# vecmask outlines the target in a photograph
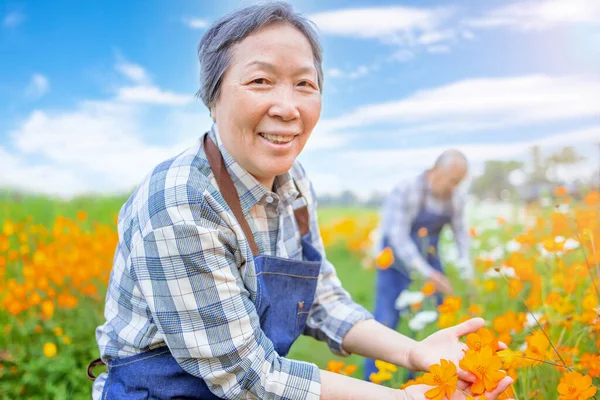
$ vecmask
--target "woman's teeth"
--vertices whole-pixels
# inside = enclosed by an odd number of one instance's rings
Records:
[[[276,144],[280,144],[287,143],[293,140],[295,136],[291,135],[276,135],[270,134],[260,133],[261,136],[271,142]]]

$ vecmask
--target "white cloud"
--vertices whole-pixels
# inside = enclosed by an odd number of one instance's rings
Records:
[[[123,62],[116,65],[116,69],[127,78],[132,81],[139,84],[146,84],[150,82],[148,74],[144,68],[136,64]]]
[[[184,24],[190,28],[195,29],[202,29],[206,28],[210,25],[209,24],[208,20],[199,18],[183,18],[182,21]]]
[[[439,131],[454,132],[483,130],[501,127],[518,126],[562,121],[595,116],[600,113],[600,80],[588,77],[555,77],[543,75],[532,75],[520,77],[468,79],[437,88],[420,91],[404,99],[386,103],[366,105],[340,117],[320,122],[319,128],[327,132],[338,131],[380,124],[392,124],[400,134],[404,130],[414,133],[419,132]]]
[[[83,101],[72,109],[58,110],[34,110],[8,136],[11,141],[0,147],[0,186],[9,186],[56,195],[67,196],[84,192],[125,192],[131,189],[158,163],[181,152],[213,124],[207,111],[191,111],[189,107],[182,107],[193,100],[193,96],[185,96],[161,89],[152,84],[143,67],[129,63],[120,63],[115,68],[138,86],[117,88],[115,97],[98,101]],[[31,92],[39,95],[47,89],[47,80],[40,75],[34,78]],[[175,108],[163,108],[157,111],[156,105],[179,106]],[[157,145],[147,141],[152,137],[159,138]]]
[[[451,50],[449,46],[443,45],[439,45],[435,46],[429,46],[426,50],[430,53],[436,54],[449,53]]]
[[[359,65],[356,69],[348,71],[344,71],[338,68],[332,68],[327,70],[326,73],[328,78],[345,78],[353,80],[367,75],[371,72],[378,69],[376,65],[371,66]]]
[[[324,158],[322,152],[316,152],[303,155],[305,160],[303,164],[310,177],[315,180],[315,186],[319,193],[337,193],[347,189],[353,190],[362,198],[366,198],[375,191],[387,192],[401,180],[410,179],[426,169],[431,167],[439,154],[450,147],[459,149],[468,157],[473,175],[479,174],[485,160],[519,160],[527,162],[530,156],[531,147],[536,145],[541,147],[548,154],[565,146],[573,146],[578,153],[588,157],[585,161],[560,175],[562,179],[571,180],[577,178],[588,177],[588,172],[596,168],[597,141],[600,136],[600,127],[596,127],[564,132],[540,138],[515,142],[455,145],[445,145],[417,148],[395,148],[371,150],[353,150],[330,152]],[[325,171],[332,171],[335,165],[335,180],[323,175]]]
[[[491,10],[478,18],[466,20],[465,24],[473,27],[484,28],[507,27],[522,30],[539,30],[567,24],[600,23],[600,2],[596,0],[530,0],[526,1],[513,2]]]
[[[425,32],[430,33],[440,26],[451,14],[450,9],[423,9],[397,6],[391,7],[355,8],[324,12],[311,15],[308,17],[316,23],[320,31],[326,34],[348,37],[374,38],[393,42],[406,40],[417,39],[418,34]]]
[[[40,98],[49,91],[50,86],[48,78],[41,74],[34,74],[31,79],[30,82],[25,91],[26,97],[34,99],[38,99]]]
[[[21,23],[25,21],[26,17],[25,15],[19,12],[16,11],[8,13],[4,18],[3,21],[3,26],[6,28],[14,28],[21,24]]]
[[[136,86],[119,88],[118,93],[118,100],[130,103],[142,103],[164,105],[179,106],[191,103],[195,98],[191,95],[183,95],[163,90],[155,86],[149,86],[140,85]]]
[[[447,43],[454,40],[455,35],[454,31],[446,26],[455,14],[455,10],[448,8],[424,8],[393,6],[387,7],[372,7],[343,9],[312,14],[308,17],[315,22],[320,31],[325,34],[337,36],[367,39],[375,39],[404,48],[413,48],[430,45],[437,43]],[[406,62],[407,56],[393,58]]]
[[[206,129],[210,128],[210,121],[199,113],[197,118],[192,118],[187,114],[179,112],[166,117],[167,125],[176,135],[175,140],[159,145],[149,144],[143,138],[154,128],[143,122],[150,120],[149,109],[141,105],[132,105],[111,101],[101,102],[83,102],[76,109],[57,112],[35,111],[14,131],[10,133],[14,147],[13,155],[6,163],[1,183],[54,194],[67,195],[89,191],[104,192],[121,192],[130,190],[158,163],[177,154],[188,146]],[[32,167],[29,160],[42,160],[44,167]],[[172,137],[172,132],[166,132],[168,138]]]

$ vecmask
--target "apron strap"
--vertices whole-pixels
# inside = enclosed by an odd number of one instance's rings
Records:
[[[100,365],[104,365],[104,362],[99,358],[90,363],[88,366],[87,371],[87,375],[90,380],[95,381],[96,377],[97,378],[93,373],[93,368],[96,366]]]
[[[215,176],[220,191],[241,227],[248,241],[254,256],[259,254],[258,249],[252,231],[242,211],[239,196],[232,180],[227,170],[222,156],[218,148],[210,136],[206,134],[204,142],[207,158],[212,171]],[[309,215],[307,205],[294,210],[295,217],[302,237],[309,232]]]
[[[239,196],[232,180],[226,169],[224,161],[218,148],[207,133],[204,143],[206,155],[211,169],[216,179],[220,191],[226,202],[229,206],[242,229],[250,246],[253,255],[257,256],[259,252],[250,227],[242,211]]]

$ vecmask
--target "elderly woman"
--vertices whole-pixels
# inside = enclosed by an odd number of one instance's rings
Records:
[[[315,364],[285,358],[292,344],[303,333],[327,342],[333,352],[344,355],[354,353],[422,372],[442,358],[458,361],[463,348],[458,339],[484,325],[480,318],[441,331],[418,343],[374,321],[369,313],[353,301],[341,285],[333,266],[327,261],[318,228],[314,189],[297,159],[320,116],[323,81],[321,48],[313,26],[284,3],[273,3],[241,9],[218,20],[205,34],[199,46],[201,74],[200,97],[209,109],[215,124],[193,147],[157,166],[142,182],[119,212],[119,242],[106,298],[105,323],[96,332],[101,358],[89,366],[106,363],[109,370],[94,381],[94,399],[391,399],[422,398],[428,387],[420,384],[402,391],[319,370]],[[493,398],[511,382],[507,377],[489,398]],[[467,389],[471,377],[463,372],[461,383]]]

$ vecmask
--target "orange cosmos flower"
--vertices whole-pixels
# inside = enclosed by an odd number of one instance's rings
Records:
[[[328,362],[327,371],[337,373],[341,373],[342,369],[343,368],[345,363],[343,361],[339,361],[331,360]]]
[[[556,196],[560,197],[561,196],[566,196],[568,193],[567,189],[563,186],[560,186],[556,188],[555,192]]]
[[[376,264],[379,268],[384,270],[389,268],[393,263],[394,262],[394,258],[392,250],[390,247],[386,247],[379,253],[376,259]]]
[[[485,347],[489,347],[492,351],[492,353],[495,353],[498,347],[498,341],[490,330],[486,328],[480,328],[476,333],[472,333],[467,336],[466,341],[467,346],[472,350],[479,352]]]
[[[460,311],[460,310],[462,306],[462,298],[458,297],[449,296],[444,299],[443,304],[439,305],[437,310],[441,313],[451,313],[455,312]]]
[[[594,191],[589,192],[584,198],[585,203],[590,207],[594,207],[600,204],[600,193]]]
[[[486,391],[494,390],[498,384],[506,375],[501,369],[502,365],[502,360],[498,355],[494,354],[491,348],[487,347],[483,347],[481,351],[477,352],[472,350],[467,351],[464,358],[458,363],[463,370],[473,373],[477,378],[476,382],[472,384],[471,389],[472,393],[478,395],[482,394]]]
[[[458,378],[456,365],[449,361],[442,359],[439,364],[435,364],[430,367],[430,372],[423,375],[423,383],[434,387],[425,393],[425,395],[428,399],[439,400],[443,399],[444,397],[449,398],[457,389]]]
[[[560,395],[559,400],[586,400],[592,398],[595,394],[597,390],[595,386],[592,386],[592,378],[588,375],[585,376],[578,372],[567,372],[560,380],[558,387],[558,391]]]
[[[425,296],[429,296],[435,293],[436,289],[435,285],[431,282],[427,282],[423,287],[421,290],[421,291]]]
[[[535,361],[531,360],[530,361],[532,365],[538,365],[542,362],[538,362],[545,360],[545,355],[547,352],[550,344],[548,339],[544,333],[537,329],[534,333],[526,337],[527,346],[526,353],[526,357],[528,357],[540,361]]]

